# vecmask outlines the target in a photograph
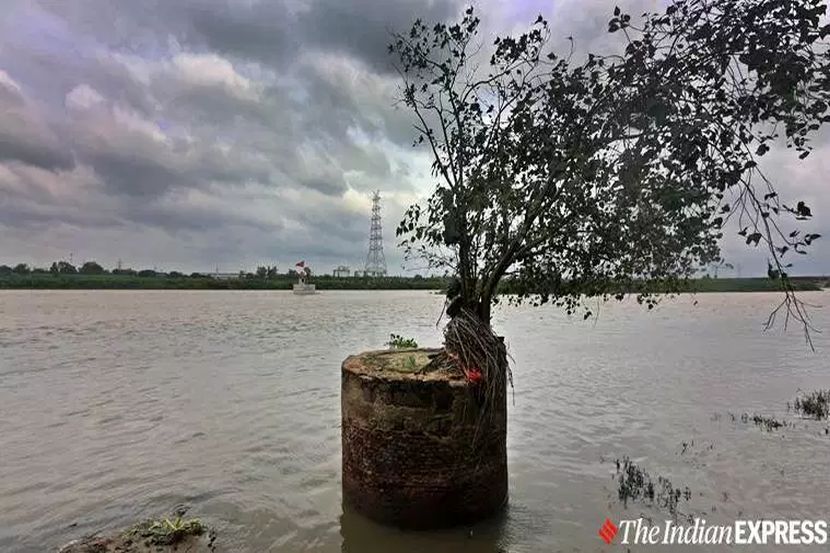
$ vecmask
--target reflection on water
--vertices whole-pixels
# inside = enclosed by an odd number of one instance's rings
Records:
[[[445,530],[425,532],[403,531],[379,525],[352,511],[348,506],[344,505],[340,519],[340,531],[342,539],[342,551],[350,553],[388,553],[394,551],[426,551],[430,553],[453,553],[459,551],[474,553],[490,553],[509,550],[508,544],[505,542],[506,526],[510,517],[509,508],[502,513],[476,525],[459,530]]]
[[[598,322],[569,320],[553,309],[513,308],[499,311],[494,325],[507,338],[515,364],[515,401],[509,416],[510,505],[503,515],[471,527],[435,532],[404,532],[378,526],[340,507],[339,363],[348,353],[381,346],[392,332],[413,336],[424,344],[437,343],[441,332],[434,326],[442,298],[425,292],[330,292],[304,297],[281,292],[63,291],[0,293],[0,551],[43,551],[88,532],[121,526],[184,503],[219,530],[219,547],[231,551],[465,552],[606,551],[596,532],[603,520],[651,516],[661,522],[667,515],[646,505],[630,504],[626,510],[616,499],[614,459],[626,456],[649,471],[693,491],[685,509],[716,523],[742,518],[826,518],[830,505],[830,440],[822,423],[794,419],[785,409],[798,390],[830,386],[828,332],[815,336],[817,353],[810,353],[797,331],[764,333],[760,325],[778,297],[765,294],[714,294],[680,298],[649,313],[632,303],[604,305]],[[795,426],[769,432],[728,415],[748,412],[795,421]],[[826,308],[815,313],[816,326],[830,330],[830,314]],[[829,293],[804,294],[811,303],[828,304]]]

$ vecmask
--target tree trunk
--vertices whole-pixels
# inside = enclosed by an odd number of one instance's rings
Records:
[[[491,321],[491,304],[488,298],[487,300],[478,302],[477,308],[475,312],[479,319],[483,322],[489,326]]]

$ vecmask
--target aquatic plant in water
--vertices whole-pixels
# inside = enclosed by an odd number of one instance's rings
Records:
[[[830,418],[830,389],[826,390],[816,390],[809,393],[801,393],[794,401],[792,406],[788,403],[788,410],[792,409],[796,413],[819,420]]]
[[[659,475],[655,483],[647,472],[632,461],[627,456],[616,460],[616,474],[618,485],[618,498],[626,508],[629,501],[636,501],[647,502],[659,508],[665,509],[673,516],[678,517],[678,505],[681,499],[688,501],[691,497],[691,489],[687,486],[682,490],[676,486],[667,478]]]
[[[786,426],[787,424],[772,417],[763,416],[755,414],[751,416],[751,420],[755,425],[763,428],[769,431],[775,430],[782,427]]]
[[[772,431],[787,426],[792,426],[792,424],[785,421],[779,420],[773,417],[755,414],[749,415],[748,413],[744,413],[739,416],[732,413],[729,414],[733,422],[739,421],[745,424],[751,422],[755,425],[768,431]]]

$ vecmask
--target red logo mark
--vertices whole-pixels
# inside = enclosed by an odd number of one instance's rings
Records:
[[[610,544],[616,535],[618,531],[618,527],[608,518],[606,518],[605,521],[599,530],[598,535],[607,543],[605,544]]]

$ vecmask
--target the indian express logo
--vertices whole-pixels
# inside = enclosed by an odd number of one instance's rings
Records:
[[[621,544],[632,545],[693,545],[716,544],[739,545],[823,545],[828,543],[828,524],[826,520],[765,520],[736,520],[731,524],[707,524],[706,519],[696,518],[689,524],[681,524],[669,519],[660,524],[652,524],[642,518],[620,521],[614,536],[600,534],[601,538],[608,543],[607,537],[617,538]]]

